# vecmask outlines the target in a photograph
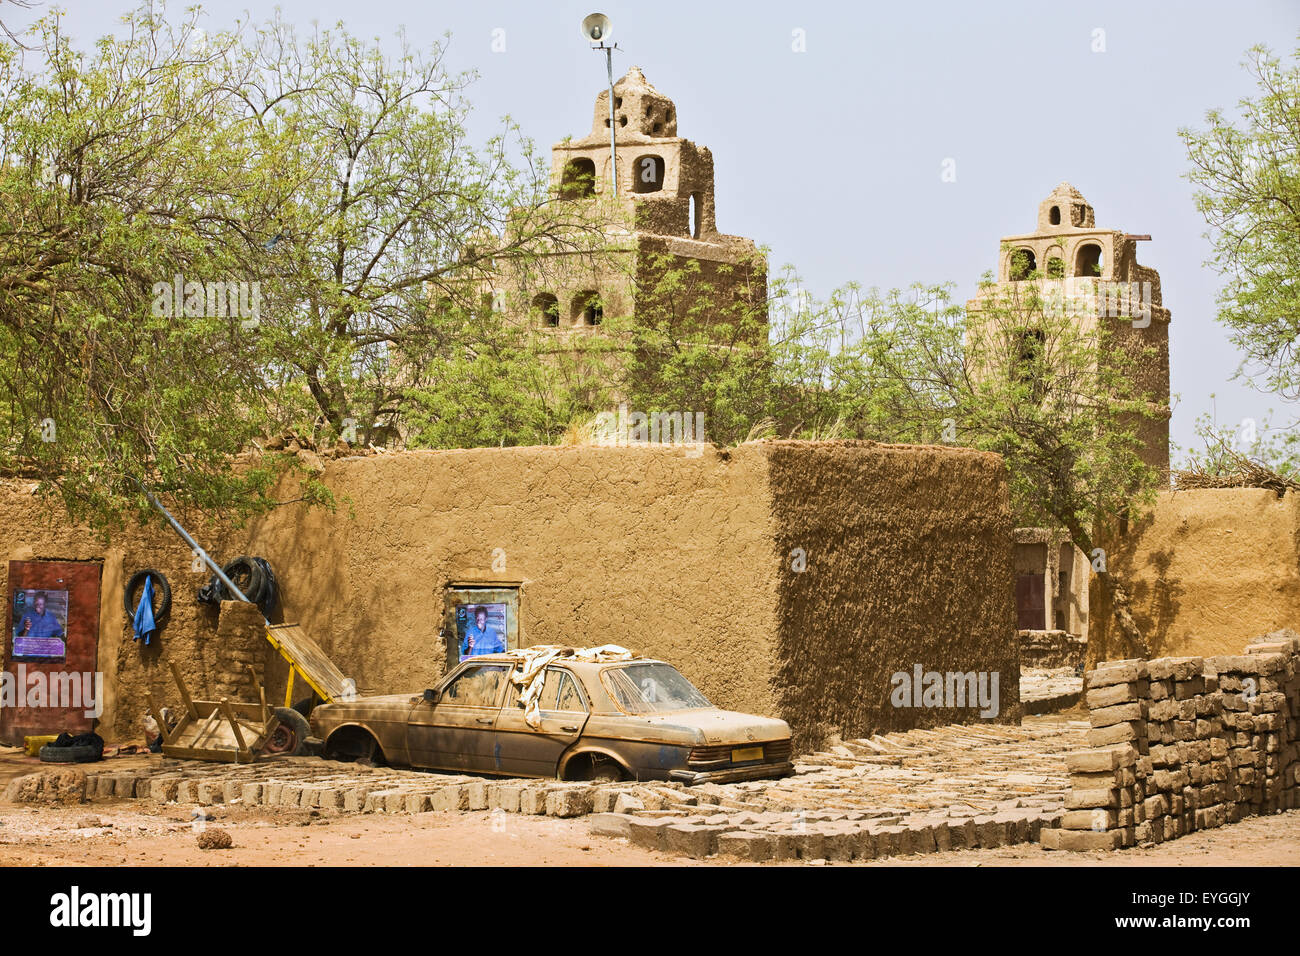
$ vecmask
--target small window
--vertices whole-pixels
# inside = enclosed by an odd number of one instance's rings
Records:
[[[450,683],[444,691],[442,697],[445,702],[463,706],[496,707],[500,704],[501,692],[506,683],[508,667],[501,665],[483,665],[470,668]]]
[[[573,299],[573,315],[575,323],[587,326],[595,326],[600,324],[603,318],[603,306],[599,294],[592,289],[578,293]]]
[[[699,193],[692,193],[689,200],[688,223],[688,227],[689,235],[693,238],[699,238],[700,234],[701,202]]]
[[[1032,250],[1025,248],[1018,248],[1011,253],[1009,276],[1011,281],[1020,281],[1028,278],[1036,269],[1036,263],[1035,256]]]
[[[559,304],[558,299],[555,295],[548,293],[541,293],[534,297],[532,304],[535,312],[539,317],[541,324],[547,327],[559,327]]]
[[[1051,225],[1060,225],[1061,219],[1060,207],[1055,205],[1051,207],[1049,215],[1049,221]]]
[[[570,199],[587,198],[595,196],[595,185],[596,171],[594,161],[588,158],[577,158],[566,164],[563,172],[561,186],[561,197]]]
[[[548,669],[547,674],[539,700],[539,709],[543,711],[554,711],[586,713],[587,707],[572,675],[565,671],[557,669]]]
[[[665,161],[661,156],[651,154],[639,157],[633,164],[633,193],[648,193],[662,190],[664,185]]]

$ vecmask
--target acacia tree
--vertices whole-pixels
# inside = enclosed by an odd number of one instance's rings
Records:
[[[1219,295],[1219,320],[1232,330],[1232,339],[1263,378],[1261,386],[1290,398],[1300,397],[1300,365],[1297,344],[1300,339],[1300,51],[1285,65],[1263,45],[1250,50],[1246,66],[1259,84],[1259,96],[1239,101],[1240,121],[1236,124],[1218,108],[1207,113],[1205,130],[1180,129],[1192,166],[1187,177],[1197,186],[1196,205],[1206,219],[1213,248],[1211,264],[1224,275],[1225,283]]]

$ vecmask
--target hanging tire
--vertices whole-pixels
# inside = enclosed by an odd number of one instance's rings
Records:
[[[170,585],[165,575],[154,569],[143,569],[133,574],[124,588],[124,609],[129,616],[134,616],[137,603],[137,590],[142,587],[145,580],[152,577],[154,584],[156,605],[153,611],[155,621],[166,616],[171,609],[172,595]]]
[[[224,566],[222,572],[250,602],[256,604],[262,611],[264,616],[269,617],[278,597],[277,583],[269,562],[259,557],[240,556]],[[229,591],[219,577],[214,574],[207,585],[199,590],[197,599],[200,603],[217,604],[227,600],[237,600],[236,595]]]
[[[263,745],[261,753],[273,755],[296,755],[304,752],[306,741],[310,733],[310,725],[304,716],[291,708],[277,707],[273,712],[280,722]]]

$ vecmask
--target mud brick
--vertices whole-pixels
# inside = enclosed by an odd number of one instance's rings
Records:
[[[859,826],[855,833],[854,849],[855,859],[862,860],[875,859],[878,853],[877,840],[876,835],[866,826]]]
[[[1128,743],[1136,745],[1145,735],[1145,722],[1139,721],[1130,721],[1099,728],[1093,728],[1087,732],[1087,740],[1090,747],[1103,747],[1117,744]]]
[[[469,793],[467,785],[453,785],[441,787],[430,794],[430,809],[437,811],[458,811],[469,810]],[[543,811],[539,809],[532,809],[523,812],[539,813]],[[544,800],[544,795],[539,798]],[[544,790],[539,792],[544,794]]]
[[[1163,818],[1164,840],[1167,841],[1175,839],[1183,835],[1185,831],[1182,822],[1182,817],[1175,815],[1168,815]]]
[[[1197,718],[1215,719],[1224,713],[1223,696],[1216,693],[1201,696],[1194,699],[1194,708]]]
[[[969,818],[949,818],[949,835],[950,846],[952,850],[967,849],[974,849],[977,845],[977,833],[974,820]]]
[[[1037,843],[1045,850],[1060,850],[1059,839],[1062,831],[1055,828],[1045,827],[1040,830]]]
[[[1244,685],[1242,676],[1234,674],[1219,674],[1219,690],[1225,695],[1233,695],[1237,694],[1242,690]]]
[[[1221,804],[1215,804],[1196,811],[1195,817],[1197,829],[1209,829],[1224,825],[1226,821],[1225,807]]]
[[[592,787],[573,787],[553,790],[546,795],[546,812],[549,816],[566,818],[584,815],[592,812],[594,791]]]
[[[1202,675],[1205,669],[1205,660],[1200,657],[1167,657],[1150,660],[1147,664],[1147,670],[1151,680],[1166,680],[1171,678],[1178,681],[1185,681]]]
[[[1149,778],[1153,772],[1154,766],[1149,755],[1139,757],[1134,769],[1135,777],[1140,781]]]
[[[219,780],[200,781],[196,789],[196,802],[203,806],[224,803],[224,783]]]
[[[238,800],[242,800],[242,795],[243,783],[242,779],[235,778],[224,780],[222,786],[223,798],[223,802],[230,803]]]
[[[1058,845],[1061,850],[1072,851],[1080,851],[1115,850],[1120,848],[1122,841],[1122,830],[1113,830],[1101,832],[1069,830],[1061,830],[1059,834]]]
[[[666,851],[698,859],[708,857],[716,852],[719,828],[705,825],[685,823],[675,823],[667,827],[664,832],[664,847]],[[557,794],[551,793],[552,798]]]
[[[1280,638],[1259,641],[1248,645],[1245,649],[1246,654],[1263,654],[1278,653],[1286,655],[1300,653],[1300,638],[1288,637],[1284,638]]]
[[[368,791],[361,789],[351,788],[344,791],[343,800],[343,810],[350,812],[360,812],[364,807]]]
[[[631,818],[627,815],[608,812],[598,812],[590,815],[586,820],[588,831],[591,835],[619,838],[627,838],[629,834],[629,822]]]
[[[1075,810],[1067,811],[1061,816],[1059,825],[1061,829],[1076,830],[1094,830],[1098,831],[1112,829],[1118,826],[1118,811],[1114,809],[1094,809],[1092,810]]]
[[[1149,757],[1154,768],[1164,768],[1176,766],[1182,761],[1175,745],[1152,745],[1149,750]]]
[[[489,808],[487,792],[489,784],[485,781],[475,781],[465,785],[467,792],[467,809],[473,811],[484,810]]]
[[[1153,701],[1163,701],[1172,698],[1174,693],[1174,683],[1173,679],[1154,680],[1150,680],[1148,693],[1149,699]]]
[[[1136,753],[1130,748],[1116,747],[1074,751],[1066,754],[1066,767],[1072,773],[1091,773],[1110,772],[1122,766],[1132,766],[1136,761]]]
[[[1209,774],[1210,780],[1216,783],[1226,782],[1229,778],[1230,772],[1226,762],[1216,761],[1209,766]]]
[[[184,803],[197,803],[197,780],[187,779],[183,779],[178,782],[177,789],[177,802]]]
[[[266,784],[256,782],[242,784],[239,795],[240,801],[245,805],[252,806],[259,805],[262,801],[262,793]]]
[[[1147,696],[1148,688],[1146,680],[1119,684],[1115,684],[1103,687],[1090,687],[1086,696],[1087,706],[1092,709],[1104,708],[1133,701],[1141,700]]]
[[[1122,829],[1131,827],[1145,817],[1136,812],[1140,809],[1140,804],[1133,807],[1123,808],[1117,811],[1117,817],[1118,827]]]
[[[1208,740],[1189,740],[1178,743],[1177,748],[1182,764],[1197,762],[1208,762],[1211,758],[1211,750]]]
[[[926,817],[920,819],[916,824],[930,828],[933,839],[935,852],[943,852],[951,849],[951,828],[947,819],[942,817]]]
[[[1072,790],[1066,794],[1065,805],[1066,809],[1117,808],[1120,804],[1120,791],[1117,787],[1108,789]]]
[[[653,818],[645,819],[633,817],[629,819],[628,838],[633,844],[644,848],[661,850],[665,848],[665,832],[668,827],[677,824],[676,820],[669,818],[657,819]]]
[[[394,790],[387,795],[384,802],[383,810],[387,813],[403,813],[407,812],[407,801],[411,793],[409,790]]]
[[[1107,727],[1124,722],[1139,722],[1145,720],[1145,707],[1143,702],[1134,701],[1097,709],[1092,709],[1089,713],[1089,719],[1092,727],[1097,728]]]
[[[751,831],[734,831],[718,835],[718,854],[748,862],[762,862],[772,858],[773,846],[773,838],[771,834]]]
[[[1147,666],[1144,660],[1125,660],[1113,662],[1104,662],[1086,675],[1086,686],[1090,689],[1139,681],[1147,678]]]
[[[1226,759],[1229,750],[1227,742],[1222,736],[1216,736],[1208,741],[1211,757],[1217,760]]]
[[[1235,694],[1220,694],[1220,700],[1226,712],[1244,712],[1248,713],[1250,709],[1250,701],[1243,695]],[[1225,724],[1228,719],[1225,715]]]
[[[824,839],[824,847],[825,859],[836,862],[848,862],[855,858],[858,845],[858,829],[854,824],[845,822],[834,824],[828,824],[818,828]],[[933,840],[930,847],[933,849]]]
[[[405,812],[412,814],[416,814],[428,811],[432,809],[431,794],[427,793],[411,793],[406,795],[405,800]]]
[[[1163,794],[1155,794],[1146,798],[1143,802],[1143,806],[1145,817],[1149,820],[1162,816],[1166,813],[1169,807],[1169,799],[1167,795]]]
[[[519,812],[523,785],[514,784],[495,783],[489,786],[489,805],[491,809],[498,809],[508,812]]]
[[[113,774],[112,779],[112,796],[122,799],[134,798],[137,782],[144,778],[140,778],[134,775],[120,774]]]
[[[880,827],[870,828],[875,840],[878,857],[896,856],[901,852],[903,827],[899,826],[884,826]]]
[[[1195,739],[1195,720],[1179,720],[1174,722],[1174,733],[1176,741],[1185,742]]]
[[[1247,809],[1239,803],[1234,803],[1229,805],[1225,809],[1225,818],[1228,823],[1236,823],[1243,819],[1247,816]]]
[[[1175,682],[1175,692],[1174,696],[1176,700],[1184,700],[1191,699],[1205,692],[1205,683],[1203,677],[1198,676],[1184,681],[1180,680]]]
[[[262,805],[273,806],[278,805],[284,784],[283,781],[275,780],[269,780],[264,783],[264,787],[262,797]]]
[[[773,858],[779,860],[798,859],[802,860],[825,859],[825,836],[819,832],[807,828],[802,831],[789,831],[777,833],[774,841]]]
[[[1177,792],[1186,788],[1189,784],[1189,778],[1187,772],[1183,770],[1176,771],[1156,771],[1153,775],[1153,783],[1157,790],[1169,792]]]
[[[1178,713],[1178,701],[1167,699],[1153,702],[1148,705],[1148,720],[1162,722],[1176,719]]]
[[[369,792],[366,796],[362,811],[366,813],[383,812],[386,804],[387,796],[397,791],[383,790],[375,790]]]
[[[1135,843],[1139,845],[1146,844],[1154,842],[1153,837],[1153,825],[1149,822],[1143,822],[1136,825],[1134,829],[1134,835]]]
[[[1286,670],[1289,655],[1282,653],[1251,654],[1224,656],[1219,658],[1219,672],[1257,676],[1277,674]]]
[[[1120,768],[1109,773],[1076,773],[1070,775],[1070,785],[1072,789],[1080,791],[1119,788],[1133,785],[1136,779],[1133,768]]]
[[[1207,695],[1214,695],[1219,689],[1219,679],[1217,674],[1208,673],[1203,676],[1205,693]]]
[[[155,801],[161,803],[176,801],[180,782],[180,778],[171,776],[163,776],[152,779],[150,786],[150,797]]]
[[[1284,727],[1285,719],[1281,713],[1266,713],[1252,717],[1252,728],[1255,733],[1272,732],[1280,731]]]
[[[1007,826],[1005,821],[996,816],[979,816],[974,819],[977,844],[980,848],[994,848],[1006,845],[1007,841]]]

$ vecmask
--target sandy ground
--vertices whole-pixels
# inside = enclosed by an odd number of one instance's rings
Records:
[[[635,847],[622,840],[590,836],[585,821],[485,813],[432,812],[410,816],[362,815],[286,809],[211,807],[212,822],[195,822],[190,807],[149,805],[126,801],[70,807],[0,806],[0,866],[259,866],[263,865],[324,866],[520,865],[527,866],[683,866],[734,865],[725,860],[693,861]],[[1300,810],[1265,818],[1253,818],[1219,830],[1194,834],[1169,844],[1111,854],[1052,853],[1033,845],[896,858],[864,864],[868,866],[1202,866],[1300,865]],[[219,827],[232,835],[233,847],[225,850],[200,850],[197,841],[199,827]]]

